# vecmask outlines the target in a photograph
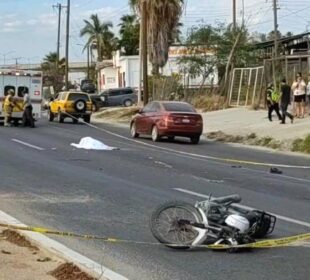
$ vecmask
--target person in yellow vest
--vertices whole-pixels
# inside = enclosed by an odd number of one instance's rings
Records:
[[[4,120],[4,126],[7,127],[11,126],[11,123],[10,125],[13,109],[15,107],[15,103],[14,98],[15,94],[14,90],[10,89],[9,89],[5,98],[3,106],[3,110],[5,115]]]
[[[278,117],[280,121],[282,121],[282,117],[279,110],[279,106],[280,96],[281,98],[280,92],[279,92],[275,90],[273,85],[271,84],[270,84],[267,89],[266,96],[267,94],[267,100],[268,114],[268,118],[271,122],[272,120],[272,112],[275,110]]]

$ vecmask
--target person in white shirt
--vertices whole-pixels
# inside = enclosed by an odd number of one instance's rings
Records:
[[[306,95],[306,84],[302,77],[301,73],[298,73],[296,77],[296,81],[294,82],[292,86],[292,90],[294,95],[294,105],[296,112],[295,111],[295,116],[299,118],[304,118],[305,109]]]
[[[23,94],[23,111],[24,109],[23,116],[23,126],[29,126],[33,128],[35,127],[34,123],[34,119],[32,113],[33,108],[32,105],[29,93],[27,92],[29,91],[24,91]]]
[[[308,109],[308,113],[310,116],[310,74],[308,77],[308,81],[306,93]]]

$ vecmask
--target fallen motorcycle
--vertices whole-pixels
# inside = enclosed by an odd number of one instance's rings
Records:
[[[214,198],[210,195],[206,201],[197,202],[194,206],[186,202],[178,201],[171,201],[157,207],[151,216],[150,223],[152,234],[159,242],[169,247],[176,249],[187,249],[197,247],[203,244],[223,244],[231,246],[228,250],[230,252],[238,251],[233,246],[255,242],[255,238],[262,238],[272,233],[274,229],[276,221],[275,216],[260,210],[246,210],[234,204],[241,201],[240,195],[231,195],[222,197]]]

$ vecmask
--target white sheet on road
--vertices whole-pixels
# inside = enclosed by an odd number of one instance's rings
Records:
[[[72,143],[71,142],[71,146],[73,146],[77,148],[91,150],[108,150],[108,151],[112,150],[116,150],[118,148],[108,146],[103,143],[102,142],[91,137],[83,137],[78,144]]]

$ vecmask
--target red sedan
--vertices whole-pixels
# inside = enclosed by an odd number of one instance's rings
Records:
[[[157,141],[162,137],[168,137],[168,139],[173,140],[175,136],[188,137],[193,144],[198,144],[203,128],[203,123],[201,115],[197,113],[193,106],[185,102],[167,101],[154,101],[149,103],[133,117],[130,128],[132,137],[135,138],[141,134],[146,135],[151,135],[153,141]]]

